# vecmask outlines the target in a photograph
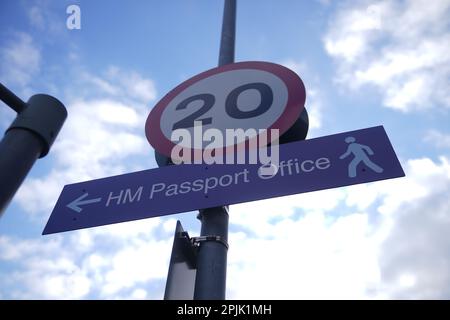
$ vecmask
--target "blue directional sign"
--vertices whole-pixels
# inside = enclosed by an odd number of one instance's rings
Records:
[[[42,234],[48,234],[159,216],[288,195],[362,183],[399,177],[405,175],[383,127],[375,127],[280,145],[280,157],[276,168],[252,164],[230,165],[223,164],[205,165],[176,165],[72,184],[65,186],[60,196],[45,228]]]

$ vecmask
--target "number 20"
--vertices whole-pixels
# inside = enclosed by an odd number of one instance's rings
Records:
[[[269,110],[273,102],[273,91],[266,83],[256,82],[239,86],[231,91],[228,95],[225,102],[225,112],[231,117],[235,119],[246,119],[256,117],[264,113]],[[205,94],[198,94],[187,98],[182,101],[176,106],[175,110],[184,110],[193,102],[199,100],[203,102],[201,108],[177,122],[173,125],[172,130],[194,127],[194,121],[201,121],[203,125],[210,124],[212,123],[212,117],[207,117],[200,119],[199,118],[211,109],[214,105],[216,100],[213,94],[203,93]],[[237,101],[239,96],[243,91],[254,89],[258,91],[261,97],[259,105],[255,109],[248,111],[243,111],[238,108]]]

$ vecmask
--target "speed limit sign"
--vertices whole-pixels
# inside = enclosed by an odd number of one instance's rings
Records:
[[[297,74],[285,67],[277,64],[265,62],[239,62],[211,69],[195,76],[179,85],[162,98],[151,111],[145,125],[146,136],[150,144],[159,152],[169,157],[176,143],[170,139],[173,132],[178,129],[187,129],[193,136],[195,132],[195,125],[201,122],[202,130],[214,129],[220,131],[225,138],[227,129],[256,129],[254,136],[248,139],[257,139],[262,129],[278,129],[280,135],[287,131],[299,117],[304,107],[306,94],[304,84]],[[243,141],[223,141],[223,151],[233,147]],[[186,144],[184,148],[193,150],[195,146]]]

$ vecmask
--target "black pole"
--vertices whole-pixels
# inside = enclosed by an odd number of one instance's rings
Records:
[[[224,300],[226,292],[226,282],[228,226],[228,207],[218,207],[201,210],[198,217],[201,222],[201,237],[207,241],[201,241],[197,257],[197,270],[194,295],[194,300]],[[236,16],[236,0],[225,0],[219,58],[219,66],[234,62],[235,34]]]
[[[67,116],[67,112],[63,104],[55,98],[51,96],[43,94],[34,95],[25,103],[7,88],[0,84],[0,99],[18,113],[17,117],[6,131],[4,136],[0,143],[0,217],[37,159],[45,156],[49,151]]]

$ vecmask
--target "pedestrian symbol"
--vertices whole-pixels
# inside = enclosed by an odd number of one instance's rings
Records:
[[[346,152],[339,157],[341,159],[345,158],[352,154],[354,155],[354,159],[350,163],[348,167],[348,177],[353,178],[357,176],[356,170],[357,166],[362,162],[368,167],[377,173],[382,173],[383,169],[369,159],[368,155],[374,155],[374,153],[370,147],[362,144],[356,143],[356,139],[351,136],[345,138],[345,142],[349,144]]]

